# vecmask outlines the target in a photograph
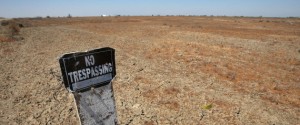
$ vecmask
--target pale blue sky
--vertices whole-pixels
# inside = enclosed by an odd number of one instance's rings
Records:
[[[0,0],[0,17],[5,17],[9,18],[14,17],[33,17],[40,16],[44,17],[49,15],[50,16],[67,16],[69,13],[73,16],[98,16],[103,14],[108,15],[159,15],[216,15],[239,16],[255,16],[278,17],[286,17],[293,16],[300,17],[300,0],[46,0]]]

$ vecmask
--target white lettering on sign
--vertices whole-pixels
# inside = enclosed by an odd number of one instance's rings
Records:
[[[113,71],[113,67],[111,63],[106,63],[102,65],[99,65],[92,67],[79,70],[67,73],[71,81],[71,83],[73,83],[85,80],[91,78],[100,76],[105,74],[112,73]]]
[[[90,56],[85,56],[86,67],[87,66],[91,66],[95,64],[95,60],[93,55],[88,55]]]

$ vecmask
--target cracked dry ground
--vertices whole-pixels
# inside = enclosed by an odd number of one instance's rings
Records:
[[[148,125],[165,124],[299,124],[300,118],[300,23],[300,19],[242,18],[212,17],[111,17],[103,18],[92,17],[86,18],[27,20],[18,20],[31,26],[22,28],[20,35],[25,39],[21,41],[0,43],[0,72],[0,91],[1,95],[0,108],[0,124],[79,124],[77,118],[72,95],[63,88],[60,77],[60,70],[57,58],[65,52],[82,51],[108,46],[116,49],[117,76],[113,84],[119,124],[144,124]],[[204,105],[213,105],[206,109]]]

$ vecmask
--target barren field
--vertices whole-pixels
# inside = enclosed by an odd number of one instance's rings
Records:
[[[124,125],[132,125],[143,124],[147,125],[168,124],[196,125],[201,124],[242,124],[295,125],[300,123],[300,19],[284,18],[249,18],[227,17],[87,17],[81,18],[22,19],[15,20],[24,26],[18,35],[24,39],[12,40],[4,39],[4,35],[0,36],[0,64],[0,124],[64,124],[79,124],[72,94],[65,89],[62,83],[58,58],[65,53],[77,51],[84,51],[96,48],[111,47],[116,49],[116,59],[117,75],[113,85],[119,124]]]

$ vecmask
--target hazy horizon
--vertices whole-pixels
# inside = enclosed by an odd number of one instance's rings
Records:
[[[224,1],[220,0],[207,1],[201,0],[188,0],[184,1],[176,0],[168,0],[160,1],[156,0],[148,1],[130,0],[132,1],[118,0],[103,0],[105,1],[89,0],[84,1],[78,0],[54,0],[50,1],[32,0],[23,1],[21,0],[12,0],[10,1],[3,1],[0,6],[0,17],[10,18],[25,17],[42,17],[51,16],[49,17],[67,16],[69,13],[73,16],[81,16],[120,15],[126,15],[135,16],[142,15],[146,16],[157,15],[201,15],[228,16],[252,16],[256,17],[260,16],[267,17],[300,17],[300,7],[297,6],[300,5],[300,1],[294,0],[266,0],[262,1],[256,0],[249,1],[233,0],[228,0]]]

